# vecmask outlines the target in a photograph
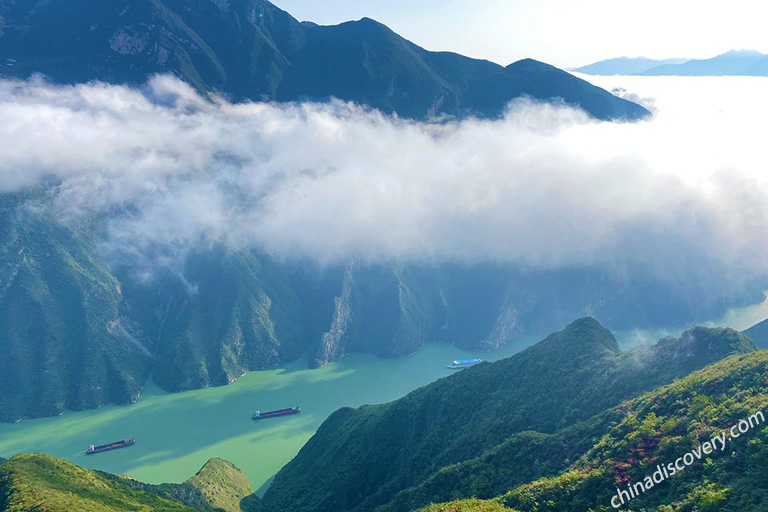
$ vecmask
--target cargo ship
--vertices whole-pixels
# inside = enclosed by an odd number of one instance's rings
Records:
[[[253,414],[252,419],[257,420],[272,418],[276,417],[289,415],[296,414],[301,412],[301,408],[298,406],[296,407],[266,412],[257,411]]]
[[[485,362],[481,359],[465,359],[461,360],[456,360],[446,366],[451,369],[459,369],[466,368]]]
[[[94,454],[117,449],[127,447],[135,444],[134,438],[130,438],[130,439],[118,441],[111,443],[97,446],[91,445],[87,448],[86,453],[87,455]]]

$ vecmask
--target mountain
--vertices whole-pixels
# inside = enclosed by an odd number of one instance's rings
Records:
[[[180,391],[230,383],[249,371],[294,361],[307,355],[310,367],[319,367],[350,353],[370,353],[382,357],[404,357],[421,349],[426,343],[440,341],[471,350],[496,349],[521,336],[549,332],[584,314],[598,314],[611,329],[673,326],[719,316],[728,301],[722,300],[729,283],[713,277],[705,283],[696,280],[691,290],[682,281],[671,287],[641,271],[616,275],[597,269],[526,271],[505,264],[419,264],[350,262],[322,267],[276,261],[267,254],[218,246],[197,247],[171,267],[159,267],[149,279],[129,261],[104,256],[106,218],[90,218],[74,223],[58,217],[52,203],[57,188],[53,185],[15,194],[0,194],[0,350],[6,356],[0,359],[0,422],[58,415],[68,410],[94,409],[108,403],[129,404],[137,400],[149,376],[166,391]],[[733,296],[730,303],[757,301],[764,287],[758,285],[750,296]]]
[[[247,480],[235,466],[221,459],[210,459],[197,474],[181,484],[148,485],[124,476],[89,470],[47,455],[25,453],[0,462],[0,512],[46,511],[51,512],[195,511],[260,512],[272,510],[345,510],[447,512],[607,512],[617,491],[654,474],[659,467],[691,453],[691,462],[679,474],[633,498],[621,510],[727,512],[762,511],[768,502],[763,476],[768,469],[768,433],[763,412],[768,406],[768,351],[755,351],[752,342],[734,330],[695,328],[677,339],[667,338],[640,351],[620,352],[613,336],[594,320],[585,317],[519,355],[496,363],[485,363],[443,379],[388,405],[337,410],[295,459],[279,473],[263,502],[253,495]],[[740,437],[724,437],[722,447],[697,452],[703,443],[739,425]],[[315,473],[299,473],[294,492],[286,493],[285,473],[307,464]],[[364,480],[382,487],[372,496],[357,484]],[[420,484],[395,492],[400,483],[420,479]],[[274,488],[279,485],[285,501],[275,504]],[[319,465],[305,459],[307,449],[321,459]],[[463,460],[446,464],[448,458]]]
[[[743,334],[747,336],[755,342],[757,346],[763,349],[768,349],[768,319],[767,319],[743,331]]]
[[[381,24],[367,18],[334,26],[302,23],[265,0],[81,0],[75,8],[66,0],[0,0],[0,74],[23,78],[39,72],[57,82],[69,83],[93,80],[141,85],[154,73],[173,73],[203,93],[219,92],[235,100],[324,100],[330,97],[353,101],[405,117],[422,119],[438,115],[499,117],[509,101],[523,95],[546,100],[561,99],[568,104],[580,106],[598,119],[638,119],[649,114],[644,108],[615,96],[556,68],[529,59],[507,67],[446,52],[429,52],[408,41]]]
[[[765,57],[750,65],[742,71],[744,75],[753,76],[768,76],[768,56]]]
[[[634,58],[622,57],[600,61],[570,70],[576,72],[591,75],[601,75],[605,76],[622,75],[635,75],[663,65],[678,65],[688,61],[688,59],[675,58],[660,60],[650,59],[643,57]]]
[[[614,406],[732,354],[748,353],[756,349],[752,341],[732,329],[694,328],[676,339],[666,337],[653,346],[622,353],[613,335],[592,318],[584,318],[515,356],[492,364],[482,364],[431,384],[389,404],[340,410],[331,415],[295,458],[279,472],[261,502],[265,512],[277,511],[290,502],[292,511],[386,511],[397,512],[456,497],[493,496],[511,488],[513,483],[520,484],[565,470],[574,457],[587,450],[608,427],[620,419]]]
[[[25,416],[60,414],[68,409],[96,408],[108,402],[131,403],[138,397],[151,368],[150,352],[120,324],[120,312],[122,297],[120,284],[95,253],[94,227],[84,227],[77,229],[63,226],[39,203],[37,194],[0,195],[0,348],[5,356],[0,359],[0,420],[13,421]]]
[[[212,459],[194,476],[182,484],[148,485],[129,478],[86,469],[56,458],[39,454],[27,454],[16,456],[0,464],[0,512],[28,512],[33,510],[51,512],[121,512],[126,511],[167,512],[217,511],[222,512],[253,512],[256,501],[247,480],[237,468],[227,461]]]
[[[631,58],[623,57],[605,60],[574,69],[571,71],[592,75],[633,75],[656,76],[768,76],[768,55],[752,50],[733,50],[709,59],[690,60],[677,58],[661,60],[656,60],[644,58]]]
[[[249,370],[260,369],[297,359],[309,349],[309,338],[302,316],[302,305],[288,278],[278,267],[248,251],[233,252],[221,247],[213,247],[188,254],[180,275],[169,272],[149,283],[143,283],[131,277],[130,271],[116,271],[124,285],[126,323],[139,326],[153,341],[153,379],[163,388],[173,392],[231,383]]]
[[[756,74],[752,69],[756,70],[760,68],[751,68],[767,58],[765,54],[751,50],[732,50],[725,53],[709,59],[697,60],[691,60],[682,64],[667,64],[650,69],[637,74],[648,76],[711,76],[744,75]]]
[[[427,507],[422,512],[477,510],[532,512],[606,512],[613,509],[611,501],[619,489],[623,490],[650,477],[650,487],[626,503],[622,510],[641,510],[649,512],[686,511],[718,512],[763,511],[768,505],[768,497],[762,477],[768,469],[768,431],[764,426],[768,396],[765,392],[765,383],[768,379],[768,352],[762,351],[754,354],[734,356],[672,384],[645,394],[617,409],[622,417],[585,453],[557,476],[538,479],[512,489],[489,501],[463,500]],[[673,464],[690,452],[692,463],[668,478],[653,477],[662,465]],[[713,450],[710,443],[709,454],[702,443],[723,435],[726,444]],[[740,424],[738,439],[728,434],[732,427]]]

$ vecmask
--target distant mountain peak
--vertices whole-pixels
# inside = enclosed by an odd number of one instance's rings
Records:
[[[671,65],[682,64],[690,59],[676,58],[660,60],[656,60],[645,57],[632,57],[622,56],[622,57],[606,59],[584,66],[573,68],[572,71],[593,75],[635,75],[663,65]]]
[[[721,54],[717,57],[728,56],[746,56],[750,57],[757,56],[764,56],[765,54],[756,50],[748,49],[733,49]]]
[[[661,65],[637,74],[653,76],[731,76],[764,75],[760,68],[752,68],[767,56],[757,51],[748,49],[735,49],[711,58],[690,60],[681,64],[673,64]]]

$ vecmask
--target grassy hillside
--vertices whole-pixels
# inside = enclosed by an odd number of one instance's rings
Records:
[[[257,501],[247,479],[232,463],[219,459],[212,459],[195,475],[182,484],[148,485],[126,477],[89,470],[50,456],[38,454],[17,455],[0,465],[0,512],[27,512],[31,511],[60,512],[88,512],[159,511],[165,512],[197,510],[227,512],[249,512]]]
[[[506,512],[510,510],[497,502],[473,499],[467,500],[460,500],[448,503],[432,505],[421,510],[421,512]]]
[[[732,354],[756,350],[752,342],[734,330],[695,328],[678,339],[667,338],[652,347],[622,353],[611,333],[589,317],[578,321],[518,355],[493,364],[479,365],[420,389],[399,400],[385,405],[339,410],[329,418],[295,458],[279,472],[263,500],[265,511],[280,510],[283,503],[292,503],[295,511],[317,511],[331,509],[340,511],[399,510],[415,508],[437,498],[470,497],[478,491],[495,492],[512,482],[562,470],[574,454],[569,451],[575,438],[595,439],[594,427],[617,419],[607,416],[579,425],[628,399]],[[533,466],[515,463],[530,456],[537,458]],[[499,471],[497,461],[510,458]],[[450,481],[456,487],[443,487],[440,482]]]
[[[643,395],[614,409],[611,413],[622,417],[570,466],[555,476],[533,480],[487,501],[463,500],[424,508],[421,512],[429,512],[487,506],[491,510],[514,510],[522,512],[604,512],[615,510],[610,503],[617,491],[653,475],[659,465],[670,463],[757,412],[768,410],[768,394],[764,391],[768,378],[768,352],[762,351],[746,355],[737,355],[703,369],[682,380]],[[681,471],[624,504],[620,509],[650,512],[694,511],[709,512],[768,511],[768,494],[763,483],[768,463],[768,430],[762,422],[736,439],[729,439],[726,450],[714,450]]]
[[[653,473],[658,464],[672,462],[711,438],[759,411],[768,411],[768,394],[764,391],[768,378],[768,352],[762,352],[732,357],[671,385],[642,396],[627,405],[622,422],[608,432],[586,455],[584,459],[556,478],[538,481],[516,489],[501,497],[503,504],[527,512],[557,511],[561,512],[582,511],[588,506],[597,511],[611,510],[610,501],[618,486],[623,488]],[[725,450],[715,450],[681,472],[630,501],[624,509],[660,512],[678,510],[731,512],[768,510],[768,494],[763,483],[768,461],[768,433],[764,422],[736,439],[729,439]]]
[[[0,509],[4,512],[29,512],[35,510],[50,512],[109,512],[142,511],[184,512],[195,510],[181,503],[158,497],[122,484],[119,480],[88,470],[49,456],[33,454],[15,456],[0,466]]]
[[[199,490],[212,508],[219,509],[229,512],[239,512],[241,508],[241,500],[253,494],[249,481],[235,465],[222,459],[210,459],[199,472],[187,481],[190,485]]]
[[[681,340],[662,340],[660,352],[669,355],[668,348],[675,344],[674,358],[702,357],[701,349],[737,353],[673,382],[606,409],[589,418],[567,426],[558,426],[550,433],[523,431],[513,434],[473,459],[443,467],[418,486],[412,487],[377,506],[366,505],[359,510],[441,512],[608,512],[617,490],[644,480],[648,488],[626,503],[619,510],[643,512],[760,512],[768,510],[768,491],[763,483],[768,466],[768,419],[763,415],[768,409],[768,351],[740,353],[751,348],[749,341],[733,331],[697,329]],[[254,496],[246,478],[231,463],[213,458],[195,475],[182,484],[147,485],[125,477],[88,470],[49,456],[36,454],[16,456],[7,461],[0,460],[0,512],[195,511],[256,512],[266,510],[345,510],[344,504],[328,505],[327,496],[360,492],[352,478],[375,474],[383,483],[390,468],[382,465],[380,453],[391,449],[398,435],[376,442],[359,430],[354,439],[344,439],[353,458],[362,457],[366,469],[355,475],[349,460],[338,460],[335,469],[347,482],[335,480],[335,487],[327,487],[328,475],[313,467],[309,477],[322,485],[284,496],[279,508],[267,499],[265,506]],[[586,353],[618,356],[611,339],[588,318],[549,338],[545,348],[563,348],[563,342],[575,344],[567,354],[585,363]],[[712,450],[701,450],[684,469],[650,485],[645,478],[724,433],[723,441]],[[404,467],[393,468],[389,475],[406,475],[428,456],[427,445],[411,447],[417,456]],[[467,374],[464,384],[480,378],[484,372],[469,370],[422,389],[440,386]],[[490,391],[496,397],[495,420],[505,417],[502,397],[511,391]],[[737,437],[731,437],[732,428],[751,416],[754,423]],[[308,509],[307,493],[327,493],[317,501]],[[459,437],[479,429],[477,422],[470,422]],[[333,417],[355,415],[360,411],[342,410]],[[337,428],[329,421],[317,435],[329,438],[322,430]],[[530,399],[537,404],[545,404],[541,394]],[[370,502],[366,495],[357,494],[357,502]],[[494,365],[485,364],[476,368],[492,371]],[[418,429],[411,429],[410,436],[420,436]],[[406,418],[415,419],[420,412],[414,411]],[[362,424],[374,425],[370,416]],[[487,430],[483,437],[494,437]]]

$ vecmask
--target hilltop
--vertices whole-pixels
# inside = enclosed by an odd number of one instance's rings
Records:
[[[697,328],[640,350],[621,352],[611,334],[592,318],[583,318],[518,355],[498,362],[482,364],[445,378],[390,404],[339,410],[326,421],[293,462],[281,471],[262,501],[254,496],[244,476],[230,463],[214,458],[183,484],[148,485],[126,477],[88,470],[46,455],[18,455],[0,463],[0,511],[169,511],[218,510],[228,512],[359,510],[382,512],[504,512],[607,512],[616,489],[651,474],[659,463],[672,461],[741,420],[768,408],[768,351],[757,351],[749,339],[733,330]],[[758,424],[741,439],[730,439],[728,447],[686,467],[685,471],[634,499],[621,510],[728,512],[760,510],[768,500],[762,481],[768,459],[768,430]]]
[[[755,351],[752,341],[732,329],[695,328],[676,338],[663,338],[656,345],[622,353],[612,334],[592,318],[583,318],[513,357],[495,363],[479,365],[438,381],[389,404],[339,410],[328,419],[294,459],[278,473],[262,502],[265,511],[279,511],[283,503],[292,503],[292,510],[306,512],[326,510],[396,512],[455,497],[492,496],[541,476],[558,474],[582,451],[586,451],[609,426],[620,419],[614,407],[642,393],[668,383],[730,355]]]

